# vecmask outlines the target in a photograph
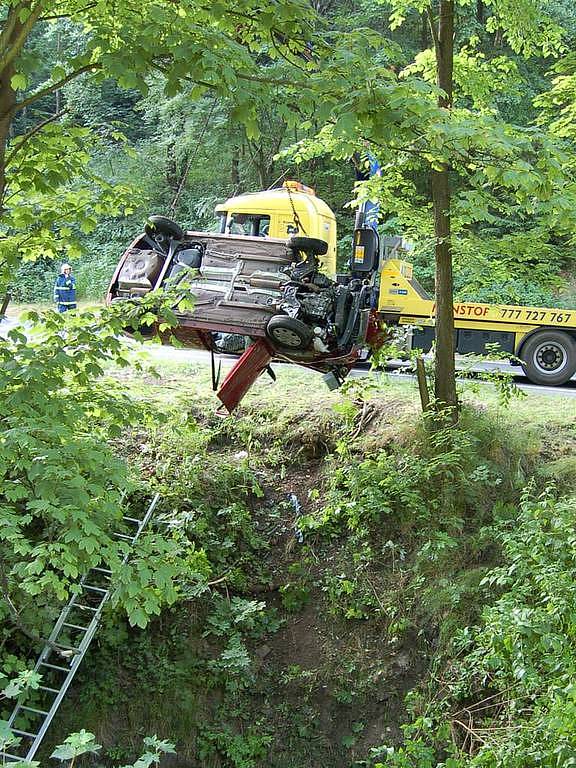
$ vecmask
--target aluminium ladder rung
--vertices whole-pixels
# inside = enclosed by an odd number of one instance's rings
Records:
[[[71,623],[65,622],[63,622],[61,626],[71,628],[78,630],[86,632],[89,628],[89,626],[83,626]]]
[[[119,533],[114,533],[113,535],[114,537],[122,539],[127,540],[133,543],[135,539],[135,537],[130,535]]]
[[[57,689],[47,686],[38,686],[37,690],[47,691],[48,692],[57,694],[59,693],[59,689]]]
[[[136,518],[125,516],[124,515],[123,520],[128,522],[137,523],[139,526],[142,522],[142,520]]]
[[[74,603],[69,607],[74,608],[78,608],[82,610],[88,610],[94,612],[95,612],[99,611],[100,607],[96,608],[92,606],[86,605],[84,604]]]
[[[10,753],[4,752],[0,752],[0,756],[3,758],[14,759],[20,762],[24,762],[24,758],[20,755],[15,755]]]
[[[41,661],[39,665],[47,667],[56,670],[68,673],[71,671],[71,667],[64,667],[56,665],[51,664],[47,662]]]
[[[109,590],[104,588],[94,586],[94,585],[83,584],[82,587],[84,589],[104,594],[108,594]]]
[[[24,736],[31,738],[36,738],[38,734],[39,733],[33,733],[23,730],[19,729],[11,728],[11,730],[14,734]]]
[[[64,651],[68,650],[78,652],[80,652],[81,649],[75,646],[73,646],[63,643],[55,642],[54,645],[54,650],[64,650]]]
[[[45,716],[49,714],[49,712],[44,710],[41,710],[26,706],[21,704],[19,709],[23,710],[37,714],[43,715]]]
[[[113,572],[109,569],[98,567],[94,567],[90,570],[106,574],[107,575],[111,575],[112,573]]]

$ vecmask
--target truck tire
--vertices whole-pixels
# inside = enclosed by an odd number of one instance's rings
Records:
[[[299,320],[285,315],[275,315],[270,320],[266,328],[266,333],[269,339],[275,344],[285,349],[298,350],[303,350],[308,348],[312,340],[313,332],[306,324]]]
[[[145,227],[145,233],[153,237],[157,234],[161,234],[181,241],[184,237],[184,232],[178,224],[169,218],[159,215],[152,215],[148,217]]]
[[[572,337],[565,332],[553,330],[542,330],[531,336],[522,347],[520,354],[523,369],[528,379],[537,384],[556,386],[566,383],[576,372],[576,343]]]
[[[299,236],[292,236],[287,243],[288,247],[293,250],[299,252],[303,252],[312,255],[323,255],[327,253],[328,249],[328,244],[323,240],[315,238]]]

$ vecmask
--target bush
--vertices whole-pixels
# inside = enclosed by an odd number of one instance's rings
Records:
[[[486,575],[481,583],[500,596],[484,609],[481,625],[459,631],[451,653],[454,660],[442,674],[443,696],[412,696],[415,719],[405,730],[406,742],[400,750],[384,747],[377,751],[380,761],[369,765],[403,767],[414,765],[407,757],[420,753],[426,759],[416,764],[457,768],[566,768],[576,763],[576,623],[576,555],[574,525],[574,498],[559,500],[544,494],[536,499],[525,498],[517,510],[501,507],[502,519],[493,533],[503,549],[504,562]]]
[[[23,262],[17,271],[8,289],[13,301],[20,303],[39,303],[52,302],[53,296],[53,288],[59,269],[59,265],[51,259],[41,259],[35,262]]]

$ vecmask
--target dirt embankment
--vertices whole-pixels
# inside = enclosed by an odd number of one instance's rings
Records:
[[[68,731],[89,727],[106,749],[106,765],[124,761],[138,749],[142,736],[152,733],[176,741],[178,754],[170,763],[181,768],[298,768],[372,766],[385,746],[399,744],[407,714],[405,695],[426,685],[455,628],[476,620],[487,594],[479,587],[483,573],[500,555],[483,533],[495,502],[514,503],[529,477],[544,477],[554,462],[570,460],[576,420],[555,411],[567,439],[542,416],[526,430],[514,420],[523,420],[521,405],[513,417],[470,407],[459,444],[440,447],[441,458],[434,463],[418,420],[416,394],[399,388],[365,397],[302,393],[302,380],[289,383],[279,399],[267,385],[257,389],[236,419],[222,422],[188,397],[195,384],[168,375],[146,393],[154,401],[163,385],[177,397],[162,428],[142,429],[124,437],[118,448],[133,458],[146,445],[134,463],[149,484],[164,487],[167,513],[185,522],[188,535],[207,552],[214,566],[211,589],[184,599],[144,631],[129,629],[122,618],[110,619],[81,674],[58,727]]]

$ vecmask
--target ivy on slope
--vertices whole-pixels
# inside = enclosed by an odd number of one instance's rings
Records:
[[[498,598],[484,609],[480,625],[462,630],[456,637],[450,654],[453,659],[441,673],[443,686],[412,698],[414,721],[405,728],[406,741],[400,749],[385,747],[373,751],[376,761],[369,765],[459,768],[565,768],[576,764],[576,594],[576,536],[573,498],[557,500],[547,494],[535,498],[525,497],[517,511],[505,507],[496,534],[504,555],[504,564],[489,571],[483,581]]]

